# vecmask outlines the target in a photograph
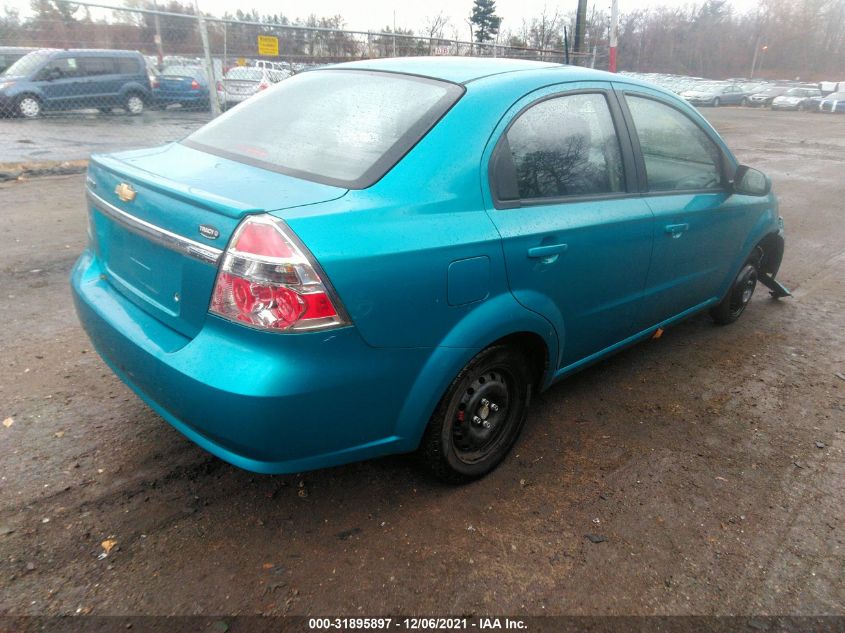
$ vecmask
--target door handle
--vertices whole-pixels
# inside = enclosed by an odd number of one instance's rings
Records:
[[[673,238],[679,238],[683,232],[689,231],[689,223],[681,223],[679,224],[670,224],[665,226],[665,231]]]
[[[564,252],[568,249],[568,245],[565,243],[560,243],[554,244],[540,246],[529,248],[527,253],[529,258],[545,258],[560,254]]]

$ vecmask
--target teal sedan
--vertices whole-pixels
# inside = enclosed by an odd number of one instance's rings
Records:
[[[580,369],[693,314],[708,310],[717,324],[731,323],[744,312],[759,281],[780,297],[789,293],[775,279],[783,253],[783,227],[768,177],[738,163],[724,142],[696,110],[668,91],[633,79],[582,68],[527,61],[438,57],[360,61],[305,72],[270,88],[182,140],[162,147],[91,157],[87,179],[89,243],[72,272],[73,295],[80,320],[103,359],[149,406],[190,439],[231,464],[260,473],[292,473],[396,453],[415,453],[428,468],[446,481],[463,482],[485,475],[505,458],[520,434],[533,395]]]

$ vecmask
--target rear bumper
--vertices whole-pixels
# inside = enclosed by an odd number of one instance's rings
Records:
[[[196,103],[207,102],[210,94],[206,91],[176,92],[169,92],[153,91],[153,98],[156,103],[163,104],[186,103]]]
[[[90,251],[85,251],[74,267],[71,278],[74,302],[80,321],[98,352],[115,373],[172,426],[208,451],[241,468],[262,473],[293,473],[415,449],[419,430],[404,437],[397,435],[397,423],[409,392],[432,350],[426,349],[385,349],[368,347],[354,328],[299,334],[277,334],[256,331],[210,316],[199,334],[191,340],[165,326],[119,294],[103,276],[98,260]],[[423,426],[431,412],[420,411],[419,421],[401,428]]]

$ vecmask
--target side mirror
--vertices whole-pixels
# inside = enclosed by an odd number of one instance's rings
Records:
[[[764,197],[770,193],[772,186],[770,178],[760,171],[749,167],[745,165],[740,165],[737,169],[733,181],[733,191],[738,194]]]

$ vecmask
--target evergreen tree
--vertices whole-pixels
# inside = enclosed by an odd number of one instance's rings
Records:
[[[475,27],[474,32],[475,40],[480,43],[492,40],[498,33],[502,18],[495,14],[495,0],[474,0],[470,22]]]

